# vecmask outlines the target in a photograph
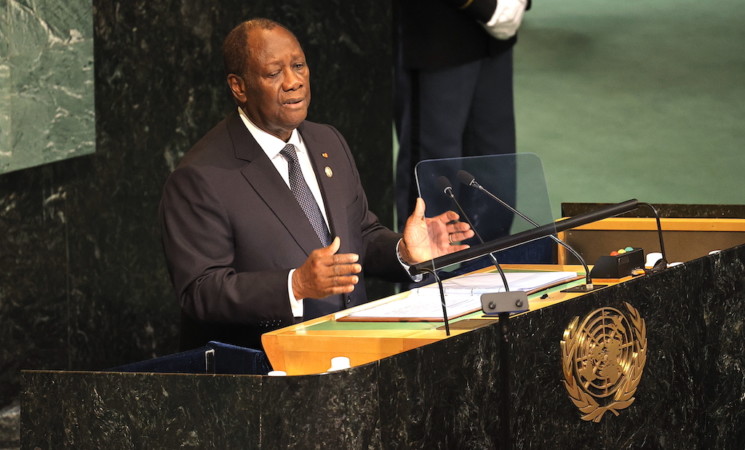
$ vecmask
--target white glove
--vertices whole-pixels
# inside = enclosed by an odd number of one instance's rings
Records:
[[[497,6],[494,13],[491,18],[486,24],[482,24],[488,33],[497,39],[504,40],[508,39],[515,35],[520,25],[526,8],[527,0],[497,0]]]

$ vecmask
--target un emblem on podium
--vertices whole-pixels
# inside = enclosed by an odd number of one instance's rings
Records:
[[[645,365],[647,344],[645,323],[636,309],[626,302],[627,314],[615,308],[600,308],[588,314],[580,321],[579,316],[574,318],[564,332],[561,343],[564,384],[572,401],[581,411],[583,420],[596,422],[600,422],[606,412],[611,412],[618,417],[619,411],[631,405]]]

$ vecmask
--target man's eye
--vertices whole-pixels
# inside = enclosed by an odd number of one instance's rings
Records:
[[[305,67],[305,64],[303,63],[298,63],[294,65],[296,69],[301,69]]]
[[[269,78],[273,78],[277,77],[280,73],[278,70],[277,72],[269,73],[268,76]]]

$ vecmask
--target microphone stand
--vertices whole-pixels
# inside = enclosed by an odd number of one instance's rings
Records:
[[[450,182],[445,176],[440,176],[437,180],[438,184],[443,188],[443,192],[449,197],[456,206],[462,216],[466,221],[474,232],[475,235],[482,245],[484,244],[484,240],[472,223],[469,217],[465,212],[453,193],[452,187]],[[496,257],[492,251],[487,255],[489,255],[497,270],[501,277],[506,292],[509,291],[508,283],[505,275]]]
[[[517,215],[530,224],[535,227],[541,226],[529,217],[510,205],[478,183],[471,174],[463,170],[459,170],[456,177],[464,184],[477,189],[485,194],[513,213]],[[566,243],[552,234],[549,234],[548,237],[571,253],[582,265],[585,271],[585,285],[570,288],[572,292],[589,292],[604,286],[594,287],[589,268],[585,261],[578,252]]]
[[[426,271],[427,273],[431,273],[435,279],[438,286],[441,300],[441,304],[443,315],[444,327],[445,325],[446,336],[450,336],[449,318],[448,318],[446,302],[444,292],[443,285],[441,280],[437,274],[435,269],[431,269]]]
[[[484,241],[475,228],[455,196],[452,191],[452,186],[449,180],[445,176],[441,176],[436,180],[444,192],[452,201],[455,204],[461,215],[467,222],[481,243],[483,244]],[[449,319],[447,313],[447,306],[442,282],[436,272],[436,268],[426,271],[432,274],[436,281],[439,289],[443,314],[443,318],[445,326],[446,336],[450,336]],[[501,277],[506,291],[509,291],[509,288],[506,276],[493,253],[488,253]]]
[[[656,262],[652,268],[651,272],[655,272],[660,271],[667,268],[668,262],[665,250],[662,232],[661,222],[660,217],[657,210],[651,204],[644,202],[640,202],[640,205],[648,207],[650,209],[656,220],[656,223],[660,247],[660,251],[662,255],[662,259]]]
[[[511,428],[511,412],[512,408],[511,393],[511,380],[509,327],[510,311],[499,311],[498,316],[499,329],[500,375],[501,384],[500,419],[501,448],[512,449]],[[484,240],[476,229],[453,193],[452,185],[446,177],[440,176],[437,181],[443,191],[454,203],[462,216],[467,222],[480,242],[484,245]],[[489,254],[503,282],[505,294],[511,292],[504,272],[495,255],[491,251]],[[441,293],[444,306],[444,295],[440,284]]]

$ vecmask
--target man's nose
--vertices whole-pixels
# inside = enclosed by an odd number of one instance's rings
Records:
[[[289,91],[295,90],[302,86],[303,82],[302,76],[291,69],[287,69],[284,79],[283,88],[284,90]]]

